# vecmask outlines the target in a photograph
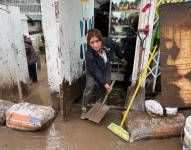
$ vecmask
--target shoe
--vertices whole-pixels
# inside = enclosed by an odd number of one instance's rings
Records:
[[[129,2],[127,1],[124,3],[123,10],[128,10],[129,6]]]
[[[116,17],[111,17],[111,23],[112,25],[116,25],[118,21],[118,18]]]
[[[122,10],[124,6],[124,2],[122,1],[121,1],[118,6],[120,10]]]
[[[134,4],[133,2],[132,9],[137,9],[136,6],[135,2]]]
[[[130,19],[126,18],[124,20],[124,25],[129,25],[129,20]]]
[[[124,21],[121,17],[118,22],[119,25],[123,25],[124,23]]]
[[[117,11],[119,10],[119,8],[116,2],[114,5],[114,10]]]
[[[86,107],[82,107],[82,110],[80,118],[83,120],[88,119],[86,118],[87,108]]]
[[[129,9],[133,9],[134,5],[133,7],[133,3],[132,1],[129,5]]]

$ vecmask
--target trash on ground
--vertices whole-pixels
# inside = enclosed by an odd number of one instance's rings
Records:
[[[0,100],[0,125],[3,125],[5,121],[5,114],[6,110],[10,108],[10,107],[14,105],[14,103],[8,101]]]
[[[182,130],[184,126],[185,118],[183,114],[179,113],[177,113],[177,115],[172,117],[164,116],[166,117],[155,116],[151,116],[146,113],[140,112],[131,111],[129,115],[126,120],[126,126],[127,128],[130,133],[130,142],[132,142],[136,140],[150,138],[160,138],[176,136],[180,135]]]
[[[154,100],[146,100],[145,103],[145,107],[146,111],[149,115],[153,115],[153,114],[161,116],[163,116],[164,112],[162,105],[158,102]]]
[[[169,116],[175,116],[177,114],[178,110],[178,108],[165,107],[167,108],[165,108],[166,112],[166,115]]]
[[[6,123],[8,127],[15,129],[30,131],[32,131],[40,129],[43,127],[50,121],[55,117],[55,111],[51,107],[43,106],[27,103],[23,102],[25,103],[21,103],[13,105],[13,106],[6,111]]]

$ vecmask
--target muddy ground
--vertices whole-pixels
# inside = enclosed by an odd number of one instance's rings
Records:
[[[121,118],[118,112],[109,112],[102,121],[99,125],[93,123],[89,121],[80,119],[80,104],[74,104],[73,110],[70,116],[68,121],[64,121],[61,115],[58,115],[52,124],[44,130],[35,132],[23,132],[15,130],[10,129],[5,126],[0,128],[0,150],[123,150],[127,149],[132,150],[181,150],[182,148],[180,137],[176,137],[163,139],[157,139],[143,140],[132,143],[127,143],[122,140],[107,130],[107,126],[111,121],[115,121],[119,122]],[[34,84],[31,86],[32,92],[26,99],[26,101],[38,104],[46,105],[50,105],[51,103],[48,88],[47,78],[45,65],[44,60],[44,56],[41,57],[42,68],[38,72],[39,82]]]

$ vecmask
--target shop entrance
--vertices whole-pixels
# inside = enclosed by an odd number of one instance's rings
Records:
[[[99,29],[102,33],[104,37],[109,37],[119,45],[119,49],[118,49],[128,63],[124,70],[119,74],[115,74],[122,66],[118,57],[115,56],[112,62],[112,79],[116,76],[118,81],[124,82],[124,83],[126,87],[130,85],[131,83],[131,79],[133,68],[134,59],[136,42],[137,34],[138,22],[139,18],[139,14],[140,0],[132,0],[128,1],[114,0],[109,1],[107,0],[95,0],[95,28]]]

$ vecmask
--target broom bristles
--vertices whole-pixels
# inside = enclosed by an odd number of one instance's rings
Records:
[[[122,129],[124,128],[113,123],[111,123],[107,128],[115,134],[122,138],[124,140],[128,142],[129,140],[129,133],[124,129]]]

